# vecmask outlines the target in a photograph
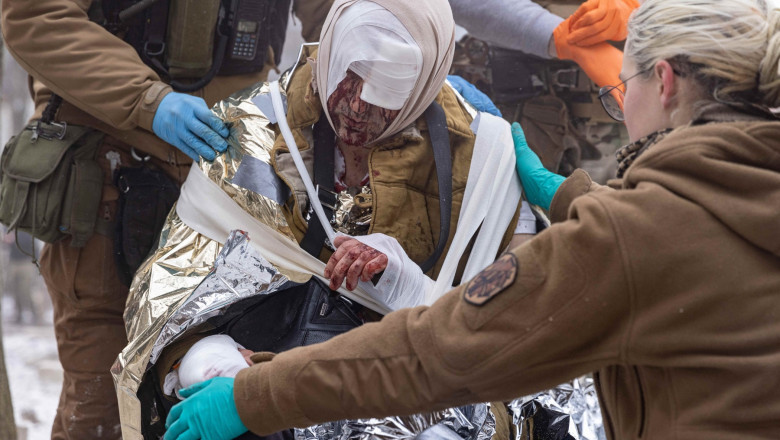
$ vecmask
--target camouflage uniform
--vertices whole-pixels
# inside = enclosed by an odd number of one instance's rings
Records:
[[[507,120],[521,122],[531,147],[540,157],[545,167],[567,177],[575,168],[583,168],[600,184],[615,176],[616,163],[614,152],[629,141],[624,125],[610,118],[603,109],[598,99],[598,88],[574,62],[553,59],[547,60],[518,51],[500,48],[478,40],[467,37],[458,44],[452,71],[473,83],[492,98]],[[582,0],[540,0],[535,2],[565,19],[581,5]]]

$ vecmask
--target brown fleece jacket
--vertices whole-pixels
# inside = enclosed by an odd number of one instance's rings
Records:
[[[451,292],[431,306],[402,310],[322,344],[292,350],[275,356],[258,356],[258,364],[238,374],[234,395],[241,419],[252,431],[263,435],[283,428],[341,419],[411,413],[480,401],[504,400],[542,390],[587,372],[596,372],[608,436],[613,439],[780,439],[780,209],[780,122],[743,122],[711,124],[678,129],[640,157],[626,173],[622,191],[596,191],[585,173],[579,171],[563,184],[551,207],[558,223],[507,255],[469,283]]]
[[[152,133],[152,124],[157,107],[164,96],[172,91],[171,87],[162,81],[155,71],[143,63],[134,48],[89,19],[87,12],[93,0],[2,0],[1,28],[8,50],[31,77],[30,86],[36,106],[35,118],[40,116],[53,90],[65,100],[57,116],[57,120],[93,127],[161,160],[181,165],[185,173],[191,161],[188,157]],[[191,94],[203,98],[209,106],[250,85],[263,80],[275,66],[271,54],[262,71],[243,75],[218,76],[202,89]],[[308,0],[305,5],[296,6],[296,15],[301,19],[309,39],[318,33],[332,0]]]

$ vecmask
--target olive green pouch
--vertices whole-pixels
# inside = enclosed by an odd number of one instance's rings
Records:
[[[0,163],[0,222],[10,230],[24,231],[45,242],[54,242],[72,235],[71,247],[83,247],[94,232],[103,184],[103,172],[95,160],[96,153],[102,142],[104,134],[87,127],[61,124],[49,124],[39,123],[28,126],[6,144]]]
[[[171,0],[170,3],[167,38],[166,59],[171,78],[197,78],[206,75],[212,66],[213,58],[214,35],[219,15],[220,4],[219,0]]]

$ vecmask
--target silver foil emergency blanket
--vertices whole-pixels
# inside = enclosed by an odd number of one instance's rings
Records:
[[[154,363],[163,349],[206,321],[224,313],[230,305],[247,298],[274,293],[289,280],[260,255],[256,248],[250,245],[250,237],[243,231],[232,231],[215,262],[214,268],[188,298],[169,318],[156,341],[149,362]],[[421,438],[483,440],[489,440],[495,431],[495,418],[490,411],[490,404],[476,404],[437,412],[404,417],[390,417],[382,419],[370,419],[336,422],[296,431],[296,437],[302,440],[327,439],[357,440],[368,439],[386,440]]]
[[[116,386],[123,440],[142,440],[142,404],[136,395],[147,373],[157,338],[172,339],[177,330],[175,321],[164,330],[170,319],[187,300],[211,270],[222,248],[227,232],[217,240],[199,233],[183,222],[174,208],[167,218],[157,247],[138,270],[131,286],[124,315],[129,343],[118,357],[111,370]],[[220,188],[227,196],[254,219],[292,241],[294,237],[286,221],[277,186],[264,194],[245,188],[239,169],[247,156],[271,165],[270,155],[276,138],[272,123],[253,102],[253,98],[268,94],[268,83],[258,83],[216,104],[212,111],[231,127],[228,150],[212,162],[202,161],[198,164],[198,172]],[[311,275],[281,269],[284,275],[296,282],[305,282]],[[256,175],[269,167],[255,166],[251,171]],[[290,74],[282,75],[282,81],[285,85]],[[305,60],[307,46],[300,55]]]
[[[360,188],[349,188],[338,193],[334,208],[334,216],[332,224],[335,231],[352,236],[367,235],[373,214],[372,209],[372,194],[369,186],[364,186]]]
[[[333,422],[317,425],[304,429],[295,429],[295,440],[398,440],[407,439],[430,440],[489,440],[495,432],[495,418],[490,409],[490,404],[484,403],[449,409],[440,412],[401,417],[391,417],[380,419],[364,419]]]
[[[249,244],[251,238],[242,231],[232,231],[216,260],[214,268],[187,299],[170,317],[162,329],[151,352],[150,363],[154,364],[164,348],[185,335],[187,331],[212,318],[223,313],[228,306],[246,298],[273,293],[289,280],[276,269],[273,265],[263,258],[257,250]]]
[[[513,418],[516,439],[530,439],[542,438],[546,440],[606,440],[598,398],[592,376],[586,375],[546,391],[514,400],[507,406]]]

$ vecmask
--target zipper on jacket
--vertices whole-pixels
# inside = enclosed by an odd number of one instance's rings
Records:
[[[601,411],[602,415],[602,421],[607,439],[612,440],[616,438],[614,434],[614,429],[610,414],[608,409],[602,396],[603,392],[600,380],[600,376],[599,372],[593,372],[594,385],[597,392],[597,396]]]
[[[642,438],[645,430],[646,414],[646,404],[645,400],[644,389],[641,377],[638,367],[634,365],[633,370],[634,368],[636,382],[638,386],[640,406],[639,423],[637,438]]]

